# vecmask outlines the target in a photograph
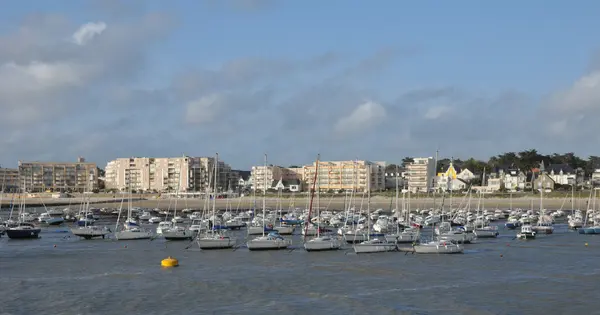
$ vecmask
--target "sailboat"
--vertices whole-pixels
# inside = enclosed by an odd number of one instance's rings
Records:
[[[397,246],[395,242],[388,242],[384,237],[380,238],[376,237],[371,239],[370,215],[371,216],[370,208],[371,186],[371,176],[370,172],[371,170],[370,166],[366,169],[368,170],[367,179],[368,182],[367,189],[367,240],[353,245],[354,253],[367,253],[386,252],[396,250]]]
[[[314,251],[321,251],[336,250],[340,249],[341,245],[339,240],[336,236],[328,235],[321,235],[321,229],[319,225],[316,230],[316,237],[304,243],[305,250],[309,252]],[[307,223],[304,229],[308,229],[310,224],[308,223],[311,220],[312,204],[315,192],[315,185],[317,185],[316,191],[319,192],[320,188],[318,176],[318,172],[320,156],[318,156],[316,165],[315,170],[315,175],[313,179],[313,187],[311,193],[311,199],[309,207],[309,211]],[[320,214],[320,194],[317,194],[317,218]],[[304,232],[304,241],[308,233]]]
[[[266,235],[263,228],[262,236],[258,237],[247,242],[247,246],[249,250],[273,250],[286,249],[291,245],[292,241],[288,239],[283,238],[277,231],[273,231]],[[266,199],[267,177],[265,173],[264,179],[265,183],[263,191],[263,206],[262,204],[263,220],[266,216]],[[264,162],[264,169],[266,172],[267,166],[267,156],[265,153]]]
[[[396,233],[392,234],[386,234],[385,237],[388,242],[396,242],[397,244],[404,243],[412,243],[418,240],[419,236],[419,231],[417,228],[410,226],[410,191],[403,189],[402,192],[402,210],[399,215],[396,222]],[[399,211],[398,207],[399,193],[399,189],[398,176],[396,176],[396,195],[395,199],[396,207],[396,211]],[[405,215],[405,218],[403,218],[403,224],[404,228],[403,231],[400,231],[400,215]],[[407,192],[409,195],[408,201],[407,203],[406,196]]]
[[[536,226],[532,226],[533,231],[537,233],[552,234],[554,230],[552,223],[552,217],[545,214],[545,210],[543,206],[544,189],[545,189],[543,184],[544,180],[545,169],[543,160],[540,165],[540,212],[537,224]]]
[[[23,221],[23,214],[25,210],[25,201],[22,196],[19,209],[18,221],[16,226],[10,227],[5,231],[7,235],[10,239],[37,239],[41,230],[40,228],[34,226],[33,224]]]
[[[173,224],[169,227],[163,228],[162,233],[163,237],[167,240],[171,240],[175,241],[180,240],[190,240],[194,238],[195,234],[194,232],[189,230],[182,226],[176,225],[181,221],[177,215],[177,202],[179,198],[179,194],[181,185],[181,173],[182,171],[180,166],[178,177],[177,193],[174,204],[174,208],[173,219],[171,220]]]
[[[435,223],[433,223],[432,230],[432,240],[429,242],[425,242],[420,240],[419,244],[413,243],[413,252],[420,254],[458,254],[464,252],[464,248],[458,244],[451,241],[441,240],[439,236],[436,238],[434,234],[435,228]],[[438,153],[436,150],[436,152],[435,164],[437,169]],[[442,222],[447,224],[449,228],[450,226],[449,222]],[[435,207],[435,201],[434,203],[434,209]],[[434,196],[435,199],[435,193]]]
[[[236,239],[224,234],[221,228],[217,231],[214,224],[210,224],[210,231],[207,231],[205,235],[198,238],[197,242],[200,248],[204,250],[209,249],[222,249],[231,248],[236,244]],[[214,174],[213,186],[212,219],[216,219],[216,201],[217,185],[218,163],[218,152],[215,159]]]
[[[479,198],[477,210],[477,220],[480,224],[479,226],[475,226],[475,228],[473,232],[477,238],[496,238],[499,234],[497,226],[491,226],[488,224],[486,224],[486,218],[480,215],[480,210],[486,208],[482,205],[484,204],[484,200],[481,192],[479,192]]]
[[[588,209],[586,210],[586,214],[584,222],[585,222],[582,227],[578,229],[578,234],[600,234],[600,225],[596,219],[596,215],[595,207],[597,196],[597,192],[598,188],[594,188],[590,193],[590,201],[588,201]],[[588,221],[592,221],[593,224],[588,226]],[[592,192],[593,194],[593,200],[592,197]]]
[[[104,238],[112,232],[106,227],[94,226],[92,221],[89,220],[90,213],[89,212],[89,196],[82,199],[82,206],[84,209],[84,220],[81,220],[78,223],[79,227],[72,228],[71,231],[73,235],[81,237],[88,240],[99,237]],[[81,221],[83,221],[83,226],[79,225]],[[86,194],[83,195],[86,196]]]
[[[292,235],[295,229],[294,225],[283,225],[282,206],[281,200],[282,196],[282,189],[279,189],[278,194],[278,198],[279,218],[279,225],[273,228],[280,234],[283,235]]]
[[[140,228],[135,220],[132,215],[131,192],[130,190],[130,195],[128,199],[128,212],[127,217],[121,230],[118,229],[123,203],[123,198],[121,204],[119,211],[119,216],[116,223],[114,236],[118,240],[129,240],[150,239],[154,235],[150,231]]]

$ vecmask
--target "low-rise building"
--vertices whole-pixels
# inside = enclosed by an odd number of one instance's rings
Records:
[[[261,191],[267,189],[267,190],[271,189],[273,181],[286,180],[302,180],[302,172],[296,168],[291,169],[273,165],[267,166],[253,166],[251,171],[252,185],[252,189],[256,189]]]
[[[91,192],[98,189],[98,169],[95,163],[85,162],[85,159],[80,157],[77,162],[29,162],[19,161],[19,166],[18,170],[19,176],[19,187],[25,192],[43,192],[48,190],[52,191],[67,192]]]
[[[562,185],[572,185],[576,184],[577,177],[576,172],[572,167],[567,164],[551,164],[547,167],[546,171],[555,184]]]
[[[297,179],[293,179],[285,180],[279,179],[281,180],[277,180],[273,181],[271,190],[272,189],[273,190],[289,192],[298,192],[302,191],[302,183],[301,181]]]

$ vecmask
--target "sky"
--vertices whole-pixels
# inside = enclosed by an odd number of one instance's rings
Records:
[[[437,149],[445,157],[486,159],[503,152],[535,148],[542,153],[573,152],[583,157],[600,153],[600,39],[594,30],[600,29],[600,1],[511,0],[501,1],[293,0],[130,0],[48,1],[14,0],[5,2],[0,13],[0,166],[16,168],[18,161],[74,161],[80,155],[104,168],[108,160],[125,157],[215,156],[215,152],[236,170],[262,164],[266,152],[270,163],[282,165],[309,164],[320,154],[322,160],[361,159],[399,163],[403,157],[434,156]]]

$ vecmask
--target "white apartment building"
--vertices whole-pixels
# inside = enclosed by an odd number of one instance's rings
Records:
[[[151,158],[145,157],[121,158],[108,162],[105,171],[105,189],[117,189],[123,191],[131,190],[140,191],[176,191],[183,192],[190,191],[205,192],[208,188],[212,189],[213,176],[215,157],[195,157],[184,156],[171,158]],[[218,191],[225,191],[232,186],[237,186],[234,176],[229,165],[220,160],[218,164],[217,185]]]
[[[417,192],[429,192],[434,186],[434,181],[436,169],[435,162],[431,156],[426,158],[414,158],[412,164],[411,162],[407,167],[408,190],[414,193]]]
[[[317,180],[320,191],[366,191],[369,189],[372,191],[381,191],[385,190],[385,172],[386,162],[374,162],[362,160],[363,161],[319,161]],[[304,166],[303,181],[306,183],[305,188],[308,190],[312,189],[315,178],[315,174],[317,162],[313,162],[313,164]]]

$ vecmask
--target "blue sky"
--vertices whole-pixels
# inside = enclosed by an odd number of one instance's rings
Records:
[[[593,154],[600,120],[600,79],[599,41],[594,31],[600,27],[597,1],[511,1],[493,2],[471,1],[360,1],[356,0],[302,1],[250,0],[162,1],[9,1],[0,13],[0,111],[1,152],[0,165],[14,167],[18,160],[73,160],[80,154],[102,166],[111,158],[137,156],[220,155],[235,168],[246,168],[260,162],[265,151],[276,164],[308,163],[320,152],[323,159],[367,159],[397,162],[405,156],[431,156],[438,147],[444,156],[484,158],[503,152],[537,148],[546,153],[572,151],[584,156]],[[85,39],[74,41],[77,31]]]

